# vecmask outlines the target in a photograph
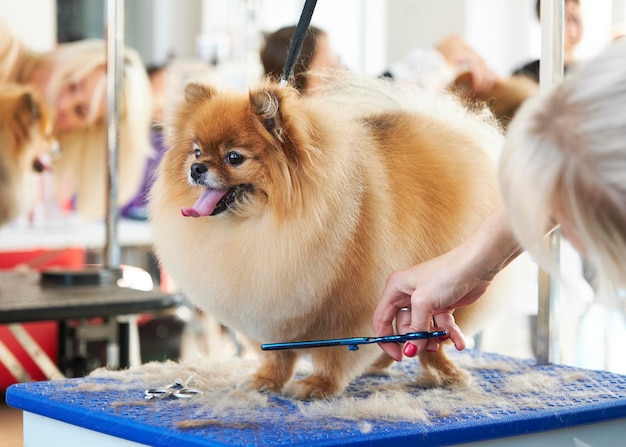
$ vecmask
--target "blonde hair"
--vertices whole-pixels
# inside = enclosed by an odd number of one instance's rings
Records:
[[[626,39],[612,44],[596,58],[569,75],[564,82],[545,95],[527,100],[510,125],[500,165],[500,183],[504,202],[507,207],[513,231],[519,241],[547,271],[557,273],[558,269],[551,260],[545,237],[546,231],[556,223],[567,223],[584,249],[584,255],[595,267],[600,298],[614,300],[617,288],[626,287],[626,265],[623,260],[626,248]],[[552,222],[557,216],[562,222]]]
[[[60,200],[66,200],[76,194],[76,207],[81,216],[88,219],[103,218],[106,204],[107,152],[106,124],[102,119],[98,119],[95,111],[104,99],[104,84],[96,89],[88,117],[88,127],[57,136],[62,146],[62,153],[55,165],[55,179]],[[120,134],[118,180],[118,204],[124,204],[131,200],[139,189],[148,158],[153,153],[150,141],[151,105],[152,95],[147,74],[140,58],[136,51],[126,47],[123,58],[124,62],[120,98]],[[106,65],[106,46],[103,40],[91,39],[72,43],[62,44],[49,55],[54,66],[53,74],[48,85],[47,97],[50,102],[66,84],[81,80],[95,69]]]

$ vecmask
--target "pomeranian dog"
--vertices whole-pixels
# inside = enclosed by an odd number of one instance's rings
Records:
[[[1,84],[0,89],[0,225],[4,225],[30,209],[34,203],[38,192],[37,174],[49,168],[49,153],[55,150],[57,145],[56,141],[52,136],[52,118],[46,105],[37,93],[30,88],[15,84]]]
[[[389,273],[442,254],[460,243],[499,202],[494,164],[503,138],[491,112],[470,112],[451,94],[437,94],[383,80],[359,80],[347,75],[324,94],[304,97],[291,87],[265,81],[245,94],[194,82],[185,87],[185,98],[171,123],[166,151],[150,194],[149,211],[157,257],[187,297],[225,325],[259,343],[302,341],[372,335],[372,315]],[[330,397],[341,392],[351,380],[368,370],[379,370],[393,363],[376,345],[367,345],[352,353],[341,347],[300,350],[260,351],[261,366],[244,386],[264,391],[273,391],[301,399]],[[467,384],[470,373],[456,366],[442,350],[421,355],[421,383],[436,385]],[[478,330],[502,299],[495,280],[487,295],[470,307],[455,311],[458,324],[467,334]],[[310,354],[314,372],[301,380],[291,380],[298,355]]]

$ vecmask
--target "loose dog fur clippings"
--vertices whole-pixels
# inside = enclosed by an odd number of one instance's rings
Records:
[[[460,415],[490,413],[514,413],[528,408],[545,409],[546,405],[562,395],[567,399],[578,398],[582,401],[591,401],[612,392],[601,387],[593,387],[589,374],[564,367],[552,367],[545,369],[530,362],[509,361],[510,371],[501,371],[504,360],[481,358],[478,352],[451,355],[458,364],[465,365],[475,379],[469,386],[454,388],[423,388],[410,386],[410,378],[417,366],[408,360],[391,368],[388,375],[363,377],[351,384],[343,395],[328,400],[296,401],[274,400],[271,394],[241,388],[242,381],[260,365],[257,359],[230,358],[215,360],[195,360],[184,362],[150,363],[123,371],[95,370],[86,380],[72,390],[104,396],[108,393],[118,393],[120,400],[108,404],[125,412],[130,407],[161,406],[158,400],[144,401],[143,394],[144,389],[164,387],[178,378],[191,379],[189,385],[204,392],[189,399],[171,399],[181,417],[172,419],[172,424],[189,430],[211,426],[232,427],[234,423],[243,428],[249,428],[259,424],[281,424],[297,428],[303,419],[316,420],[355,421],[364,434],[373,428],[377,421],[404,421],[431,424],[443,418],[454,418]],[[288,405],[287,415],[279,412],[280,421],[272,421],[272,410],[284,404]],[[303,377],[310,373],[310,366],[302,361],[296,371],[297,378]],[[193,419],[185,408],[192,408]]]

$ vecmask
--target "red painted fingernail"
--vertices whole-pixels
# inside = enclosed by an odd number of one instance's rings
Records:
[[[416,355],[417,351],[417,346],[411,343],[406,343],[404,347],[404,355],[408,356],[409,357],[413,357]]]

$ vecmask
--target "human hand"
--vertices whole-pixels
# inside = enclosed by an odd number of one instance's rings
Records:
[[[465,268],[454,250],[434,259],[394,273],[389,276],[373,318],[374,332],[375,336],[394,335],[393,321],[396,320],[396,330],[398,334],[421,331],[446,330],[450,339],[458,350],[464,349],[466,345],[464,335],[456,323],[453,315],[456,308],[469,305],[483,295],[494,275],[482,274],[480,269],[474,269],[474,264],[470,263]],[[395,360],[400,361],[404,355],[412,357],[424,351],[434,352],[438,350],[442,340],[431,339],[407,341],[403,349],[396,343],[380,343],[381,348]]]
[[[456,35],[449,35],[438,43],[436,48],[446,60],[448,64],[455,68],[459,73],[463,72],[467,72],[471,74],[472,88],[473,92],[478,96],[488,93],[494,86],[498,78],[495,72],[491,69],[480,55],[474,50],[460,37]]]
[[[483,295],[493,279],[503,268],[520,254],[522,250],[510,229],[505,207],[500,204],[491,214],[487,216],[465,242],[452,250],[438,257],[404,270],[392,273],[388,278],[378,305],[373,316],[373,328],[376,336],[394,335],[394,319],[397,333],[402,334],[421,331],[444,330],[448,331],[448,337],[459,351],[465,348],[465,339],[454,318],[454,309],[472,304]],[[403,350],[396,343],[380,343],[381,348],[395,360],[400,361],[404,355],[412,357],[424,351],[437,351],[441,340],[425,339],[406,342]]]

